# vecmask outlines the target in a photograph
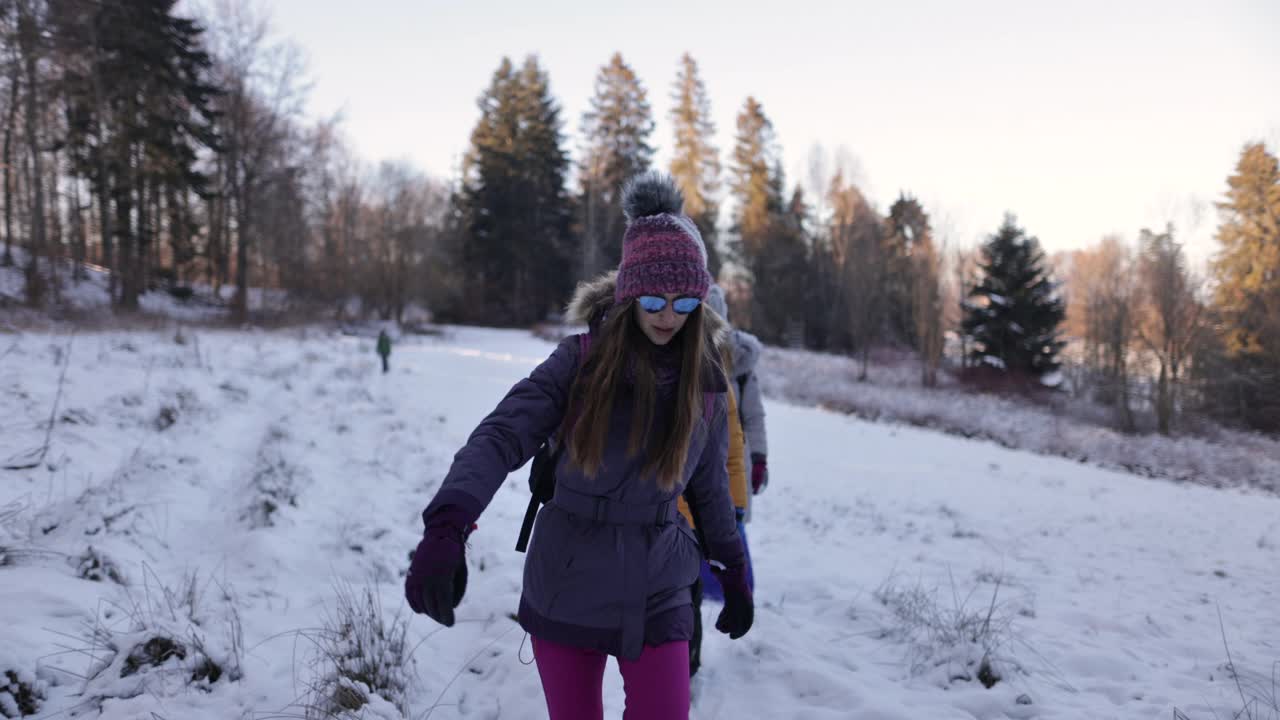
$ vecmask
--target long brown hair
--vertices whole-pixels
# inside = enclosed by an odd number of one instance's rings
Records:
[[[654,474],[661,490],[671,491],[683,476],[684,465],[697,421],[703,412],[705,384],[708,371],[724,375],[700,306],[692,313],[672,342],[680,342],[680,372],[672,416],[657,425],[658,437],[646,439],[646,434],[653,422],[657,383],[650,342],[635,317],[635,300],[614,308],[602,321],[588,355],[583,361],[570,393],[570,407],[577,410],[574,423],[568,434],[569,458],[591,478],[601,472],[615,396],[627,379],[629,365],[634,368],[634,404],[630,425],[628,456],[635,457],[642,449],[648,449],[643,467],[645,475]]]

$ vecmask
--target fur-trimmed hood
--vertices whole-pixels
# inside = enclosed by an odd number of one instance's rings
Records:
[[[732,347],[732,372],[736,376],[754,373],[763,350],[762,344],[755,335],[739,329],[731,329],[729,333],[730,337],[729,343]]]
[[[597,329],[608,310],[613,307],[616,284],[617,271],[611,271],[591,280],[579,283],[570,302],[566,308],[565,319],[570,323],[587,325],[593,332]],[[714,312],[703,308],[703,322],[709,331],[717,351],[723,353],[734,352],[729,345],[731,338],[730,329],[726,321]]]

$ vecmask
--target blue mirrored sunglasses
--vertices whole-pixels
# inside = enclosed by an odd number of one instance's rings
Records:
[[[647,313],[654,314],[662,311],[667,306],[667,299],[661,296],[645,295],[637,298],[638,303]],[[694,297],[681,297],[674,300],[672,304],[673,309],[677,314],[686,315],[693,312],[701,303],[701,299]]]

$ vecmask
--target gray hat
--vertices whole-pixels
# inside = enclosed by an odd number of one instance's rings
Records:
[[[728,319],[728,308],[723,289],[717,284],[712,284],[709,289],[705,302],[707,306],[727,321]]]

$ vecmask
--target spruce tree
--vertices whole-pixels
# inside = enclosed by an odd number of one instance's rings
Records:
[[[884,272],[881,281],[884,285],[884,305],[890,330],[897,341],[907,343],[918,349],[914,303],[915,273],[917,266],[914,259],[918,251],[931,252],[932,240],[928,216],[918,201],[909,195],[901,194],[890,208],[885,221],[884,246],[883,250]]]
[[[133,308],[144,289],[144,269],[154,246],[159,220],[150,213],[158,197],[207,192],[207,179],[196,164],[201,151],[218,147],[212,103],[219,90],[210,82],[212,60],[204,46],[204,29],[197,21],[175,14],[176,0],[142,0],[88,4],[62,3],[52,5],[56,42],[76,61],[67,63],[62,85],[67,95],[68,137],[75,172],[89,179],[103,213],[103,230],[113,233],[119,250],[114,269],[122,275],[120,305]]]
[[[982,248],[981,280],[969,293],[962,329],[971,338],[975,363],[997,369],[1013,376],[1026,375],[1046,380],[1059,366],[1057,355],[1065,343],[1059,339],[1059,327],[1065,316],[1065,307],[1050,276],[1045,257],[1036,238],[1027,235],[1009,214],[999,229]]]
[[[775,214],[771,217],[766,240],[752,262],[752,330],[766,342],[777,344],[803,340],[790,335],[794,323],[800,323],[801,333],[806,315],[804,304],[808,296],[808,232],[807,227],[809,210],[801,188],[797,186],[785,212]]]
[[[1217,204],[1224,217],[1216,235],[1221,247],[1213,265],[1217,280],[1216,304],[1225,319],[1228,351],[1237,356],[1270,354],[1280,357],[1280,163],[1261,143],[1254,143],[1244,149],[1234,174],[1229,178],[1226,200]]]
[[[519,70],[505,57],[479,101],[481,117],[473,131],[458,200],[463,229],[460,264],[468,278],[461,314],[467,321],[506,325],[524,325],[540,320],[567,296],[566,252],[569,210],[563,183],[568,160],[563,149],[558,105],[550,93],[549,80],[533,56]]]
[[[520,263],[528,274],[526,282],[517,289],[516,306],[529,301],[528,316],[531,321],[542,321],[548,313],[563,307],[574,286],[571,267],[574,259],[570,242],[572,207],[565,185],[569,159],[565,148],[559,104],[551,93],[549,77],[533,56],[527,58],[520,71],[517,89],[522,128],[518,149],[524,184],[520,247],[524,252]]]
[[[589,276],[620,262],[622,236],[626,226],[621,203],[622,188],[630,178],[649,169],[654,151],[649,142],[654,124],[645,89],[636,75],[619,53],[615,53],[608,64],[599,70],[589,109],[583,115],[581,127],[583,150],[580,170],[583,247],[582,273]]]
[[[739,236],[745,260],[750,266],[767,238],[769,228],[775,217],[783,211],[784,202],[779,158],[773,127],[762,106],[754,97],[748,97],[737,118],[737,133],[730,163],[730,188],[739,203],[733,227]]]
[[[694,59],[687,53],[682,56],[672,96],[673,106],[671,113],[674,135],[673,155],[669,170],[680,187],[685,198],[684,211],[695,222],[703,237],[708,251],[708,266],[714,278],[719,273],[720,260],[716,239],[716,228],[719,212],[718,196],[721,168],[718,151],[714,144],[715,125],[711,117],[710,100]]]
[[[1280,162],[1262,143],[1252,143],[1244,147],[1234,175],[1229,177],[1226,199],[1218,204],[1223,219],[1216,235],[1221,247],[1212,265],[1217,281],[1215,308],[1221,319],[1228,373],[1233,379],[1219,391],[1228,395],[1221,404],[1230,409],[1231,414],[1256,428],[1273,431],[1280,430]]]

